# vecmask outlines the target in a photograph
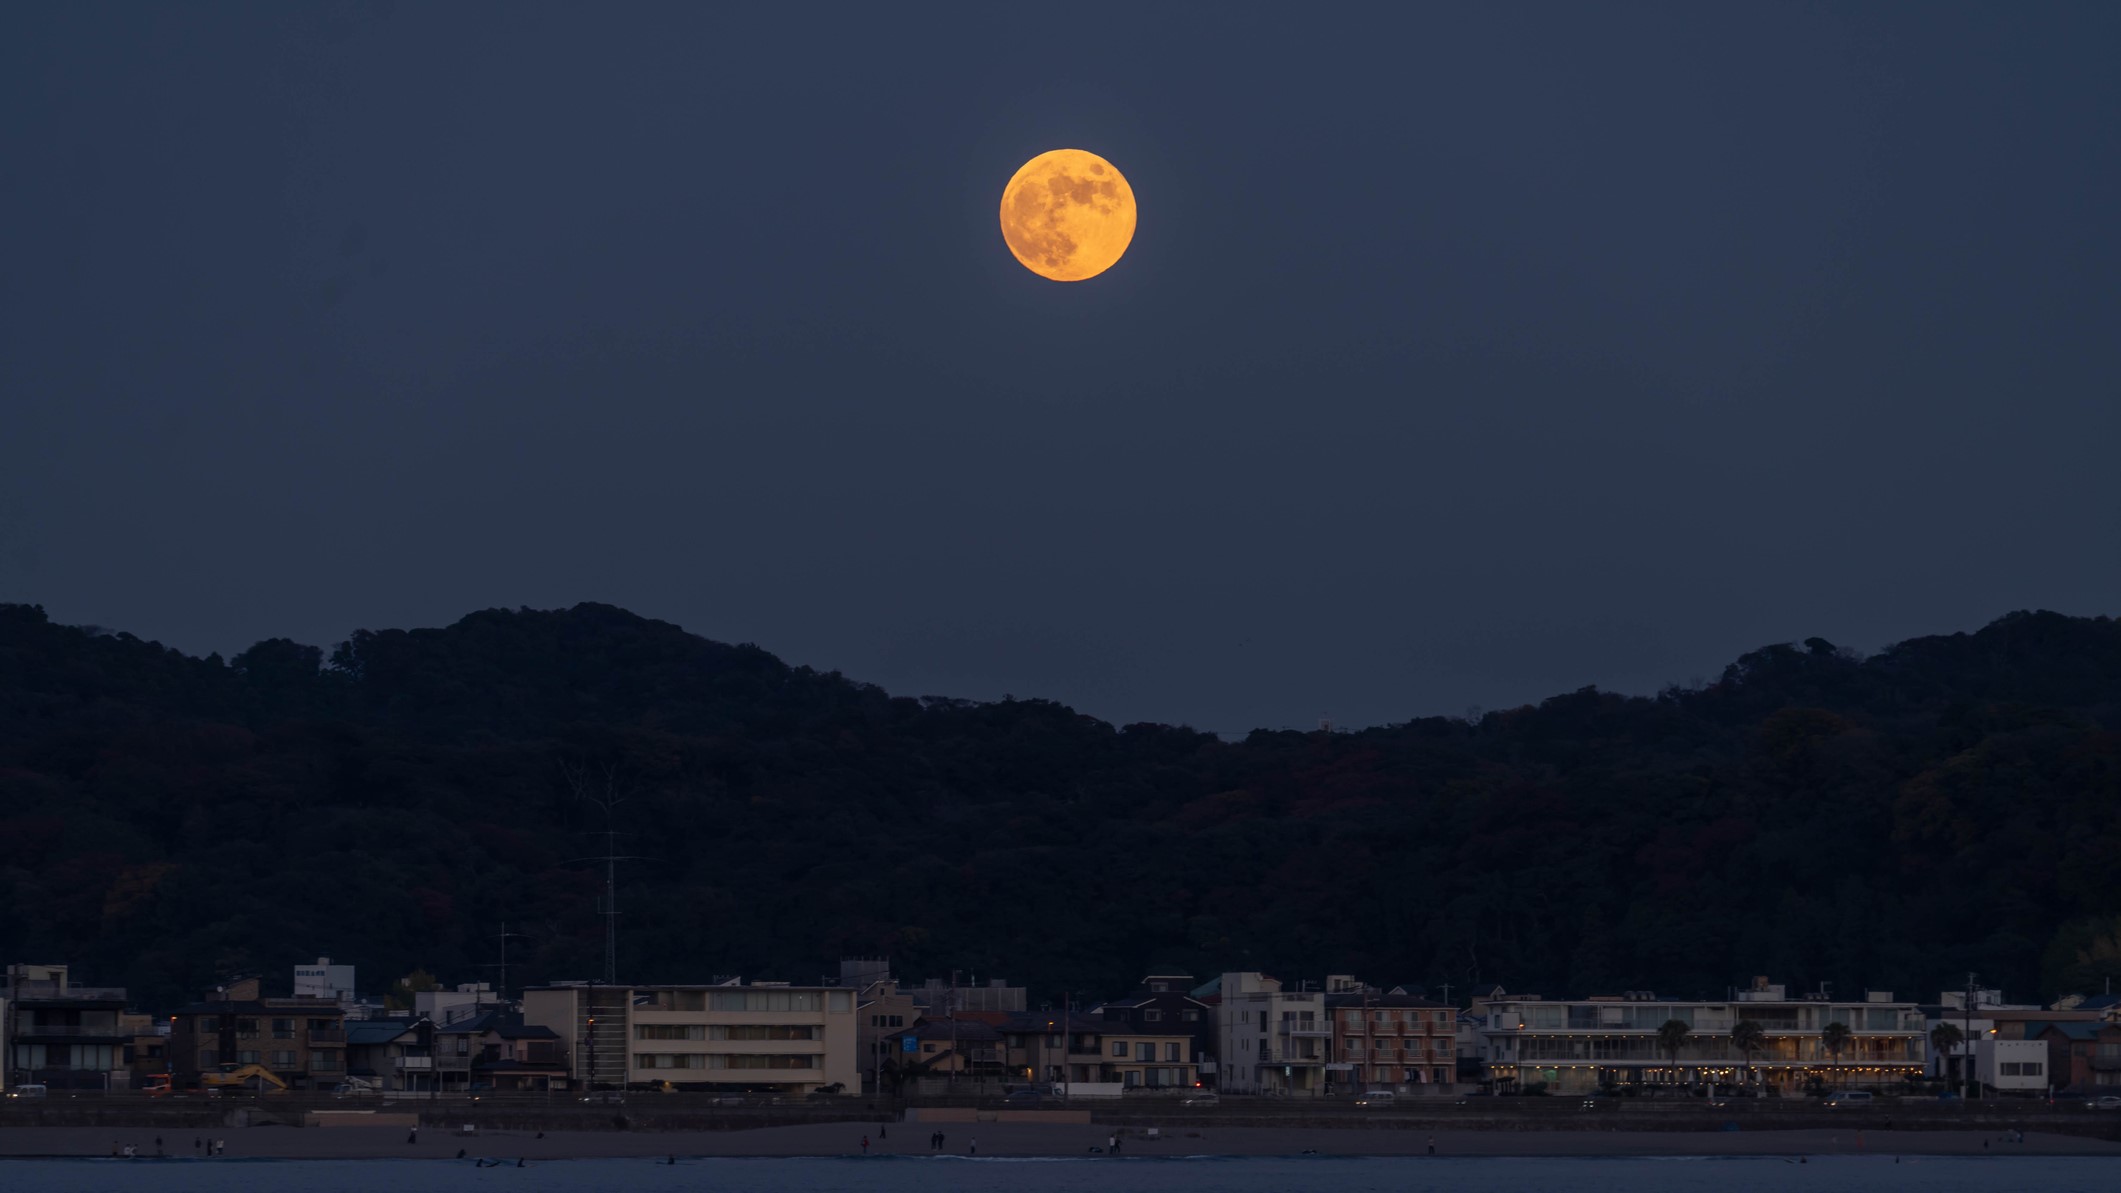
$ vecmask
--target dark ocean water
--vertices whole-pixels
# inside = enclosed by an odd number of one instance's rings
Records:
[[[681,1160],[674,1166],[644,1159],[548,1161],[478,1169],[472,1161],[116,1160],[0,1161],[0,1190],[42,1193],[226,1193],[232,1190],[284,1190],[293,1193],[541,1193],[593,1189],[601,1193],[991,1193],[1557,1193],[1696,1193],[1828,1193],[1906,1190],[1910,1193],[2017,1190],[2045,1193],[2114,1193],[2121,1188],[2121,1159],[2072,1157],[1914,1158],[1824,1157],[1799,1165],[1781,1158],[1011,1158],[916,1157]]]

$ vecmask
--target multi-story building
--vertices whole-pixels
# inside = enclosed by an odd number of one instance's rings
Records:
[[[1860,1002],[1784,996],[1783,987],[1760,980],[1730,1000],[1670,1000],[1641,992],[1571,1001],[1509,995],[1475,1006],[1484,1016],[1488,1075],[1501,1089],[1542,1087],[1565,1094],[1621,1086],[1754,1083],[1773,1091],[1793,1090],[1811,1082],[1857,1085],[1904,1081],[1922,1074],[1926,1057],[1925,1020],[1921,1007],[1875,991]],[[1750,1055],[1733,1043],[1733,1031],[1741,1021],[1758,1025],[1764,1039]],[[1687,1025],[1688,1033],[1674,1056],[1659,1036],[1660,1027],[1674,1021]]]
[[[451,990],[418,991],[413,994],[413,1009],[416,1015],[424,1016],[438,1024],[445,1024],[493,1011],[507,1009],[510,1004],[487,982],[458,984]]]
[[[1218,985],[1217,1023],[1219,1087],[1225,1093],[1310,1096],[1323,1093],[1332,1031],[1322,991],[1305,989],[1288,991],[1280,980],[1258,972],[1223,973]]]
[[[980,1019],[915,1016],[911,1026],[887,1033],[880,1039],[885,1061],[899,1080],[922,1076],[993,1078],[1005,1077],[1008,1060],[1002,1031]]]
[[[1128,1089],[1154,1089],[1177,1090],[1193,1088],[1199,1081],[1192,1036],[1176,1024],[1163,1028],[1150,1023],[1133,1027],[1108,1023],[1098,1041],[1104,1057],[1093,1080],[1119,1084]]]
[[[424,1016],[406,1018],[377,1018],[348,1021],[346,1029],[348,1075],[383,1091],[434,1091],[442,1088],[438,1063],[435,1025]]]
[[[354,966],[333,963],[330,957],[319,957],[314,964],[296,965],[293,970],[292,992],[295,996],[332,1001],[344,1004],[353,1002],[356,995]]]
[[[1442,1004],[1412,996],[1400,989],[1384,991],[1336,974],[1327,978],[1326,1006],[1330,1015],[1331,1045],[1326,1077],[1330,1085],[1360,1090],[1383,1089],[1409,1093],[1447,1092],[1456,1086],[1456,1011]]]
[[[1190,993],[1195,983],[1192,976],[1176,969],[1160,969],[1146,976],[1139,990],[1099,1007],[1098,1014],[1115,1031],[1143,1032],[1162,1035],[1184,1034],[1189,1041],[1183,1060],[1195,1069],[1195,1080],[1199,1079],[1199,1067],[1213,1057],[1216,1045],[1214,1020],[1210,1004]]]
[[[1030,1011],[1007,1015],[998,1027],[1002,1034],[1008,1075],[1015,1080],[1042,1083],[1099,1083],[1106,1080],[1102,1067],[1107,1059],[1102,1046],[1102,1034],[1107,1027],[1101,1020],[1064,1010],[1060,1012]]]
[[[121,988],[92,988],[72,984],[66,965],[9,965],[0,995],[0,1038],[6,1042],[6,1076],[8,1085],[41,1084],[54,1088],[85,1090],[124,1089],[130,1084],[129,1057],[138,1027],[126,1018],[126,992]]]
[[[562,984],[523,991],[524,1022],[553,1030],[575,1080],[596,1089],[667,1082],[683,1087],[789,1093],[855,1088],[859,1080],[855,991],[841,987],[731,982],[713,985],[604,986]]]
[[[203,1001],[178,1008],[171,1016],[169,1044],[170,1071],[179,1086],[196,1085],[202,1073],[255,1064],[266,1068],[296,1089],[332,1088],[346,1076],[345,1012],[335,1000],[315,997],[264,998],[258,978],[245,978],[209,993]]]
[[[841,960],[838,985],[856,991],[858,1064],[863,1090],[878,1091],[878,1074],[890,1062],[902,1076],[904,1056],[895,1056],[889,1049],[901,1043],[893,1037],[916,1024],[922,1018],[923,1008],[913,994],[900,989],[885,958],[854,958]]]
[[[1023,987],[1009,985],[1005,979],[991,979],[983,985],[957,982],[930,978],[920,986],[906,991],[925,1013],[932,1015],[949,1015],[964,1012],[1001,1013],[1020,1013],[1027,1009],[1027,990]]]
[[[447,1091],[542,1091],[564,1087],[567,1074],[560,1038],[549,1027],[523,1023],[520,1013],[495,1010],[460,1018],[435,1028],[434,1048],[438,1088]]]

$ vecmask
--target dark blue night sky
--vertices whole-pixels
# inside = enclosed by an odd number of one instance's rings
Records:
[[[987,5],[64,4],[9,5],[0,43],[0,596],[202,653],[281,634],[328,646],[354,629],[443,623],[479,607],[604,601],[912,694],[1052,696],[1099,716],[1216,728],[1374,722],[1518,703],[1589,684],[1638,692],[1715,673],[1742,650],[1815,635],[1864,649],[2029,608],[2116,612],[2121,568],[2121,5],[2081,4]],[[1089,283],[1051,284],[1013,262],[995,224],[1000,187],[1026,158],[1058,146],[1092,149],[1126,172],[1142,214],[1127,258]]]

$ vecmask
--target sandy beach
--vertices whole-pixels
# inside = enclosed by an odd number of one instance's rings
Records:
[[[426,1126],[411,1143],[404,1128],[326,1128],[257,1127],[161,1133],[161,1152],[185,1158],[204,1154],[194,1140],[225,1139],[227,1157],[310,1159],[496,1157],[538,1159],[649,1157],[859,1155],[866,1135],[871,1155],[929,1154],[932,1131],[945,1132],[945,1151],[962,1155],[976,1142],[979,1154],[994,1156],[1084,1155],[1105,1147],[1115,1129],[1097,1124],[893,1124],[881,1134],[876,1123],[853,1122],[725,1131],[480,1132],[468,1136]],[[1554,1130],[1526,1131],[1437,1131],[1275,1128],[1206,1128],[1149,1139],[1137,1130],[1121,1136],[1123,1155],[1376,1156],[1426,1155],[1431,1139],[1439,1156],[1885,1155],[2121,1155],[2121,1143],[2062,1134],[2027,1133],[2023,1143],[2008,1142],[1999,1132],[1964,1130],[1916,1131],[1792,1130],[1675,1132]],[[110,1156],[118,1145],[133,1144],[143,1157],[157,1154],[155,1132],[91,1127],[0,1129],[0,1158]]]

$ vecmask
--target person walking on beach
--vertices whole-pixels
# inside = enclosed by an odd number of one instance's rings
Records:
[[[977,1143],[976,1139],[969,1140],[968,1155],[977,1155]]]
[[[1436,1153],[1436,1148],[1433,1136],[1427,1138],[1427,1154],[1433,1157]]]
[[[860,1145],[862,1154],[866,1156],[869,1151],[870,1143],[868,1135],[861,1136]]]

